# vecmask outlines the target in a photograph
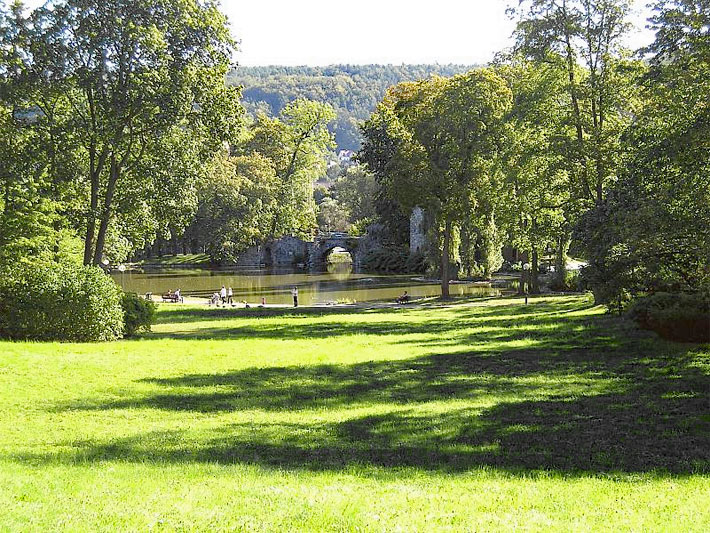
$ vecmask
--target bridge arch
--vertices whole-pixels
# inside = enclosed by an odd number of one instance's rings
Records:
[[[344,247],[337,245],[327,247],[321,250],[322,257],[322,262],[327,263],[329,258],[331,254],[337,252],[341,252],[349,254],[354,263],[355,250]]]
[[[341,249],[350,254],[355,267],[359,259],[358,250],[359,238],[342,235],[344,236],[331,237],[333,236],[316,238],[311,249],[310,260],[310,264],[312,268],[316,268],[324,266],[327,262],[328,256],[336,249]]]

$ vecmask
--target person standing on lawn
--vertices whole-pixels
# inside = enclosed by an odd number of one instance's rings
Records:
[[[220,294],[223,306],[224,305],[226,305],[227,299],[227,292],[225,286],[222,286],[221,289]]]
[[[227,295],[227,301],[229,304],[233,304],[233,290],[231,286],[228,288]]]
[[[292,292],[293,301],[294,307],[298,307],[298,288],[294,286],[291,292]]]

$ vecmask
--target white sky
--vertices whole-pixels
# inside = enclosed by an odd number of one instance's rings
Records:
[[[342,2],[323,0],[222,0],[222,9],[228,15],[235,37],[242,42],[236,58],[241,65],[323,65],[339,63],[361,64],[370,63],[398,64],[405,63],[442,63],[475,64],[489,62],[496,52],[510,45],[510,37],[515,24],[504,14],[508,0],[353,0]],[[645,29],[645,0],[637,0],[634,21],[638,29],[628,36],[628,46],[634,49],[652,42],[652,34]]]
[[[478,64],[489,62],[496,52],[510,45],[514,23],[507,18],[505,10],[509,0],[348,0],[341,2],[334,0],[222,0],[222,10],[228,15],[234,36],[242,43],[235,59],[245,66],[271,65],[324,65],[340,63],[363,64],[439,63]],[[628,36],[627,45],[634,50],[651,42],[652,34],[644,28],[648,9],[644,6],[648,0],[635,0],[636,12],[633,21],[638,28]],[[25,0],[25,4],[32,8],[42,4],[44,0]]]

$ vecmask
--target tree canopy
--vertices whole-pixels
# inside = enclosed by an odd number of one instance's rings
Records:
[[[20,7],[15,7],[3,47],[13,50],[3,82],[3,98],[9,108],[27,112],[37,118],[27,125],[40,137],[46,162],[44,171],[57,192],[65,177],[88,192],[72,216],[84,226],[84,263],[102,263],[111,231],[117,229],[122,238],[147,236],[170,223],[162,215],[184,214],[183,208],[165,209],[166,203],[189,203],[198,168],[222,142],[235,137],[241,121],[237,90],[226,86],[223,79],[230,65],[234,44],[224,18],[214,2],[146,0],[134,1],[57,0],[24,15]]]

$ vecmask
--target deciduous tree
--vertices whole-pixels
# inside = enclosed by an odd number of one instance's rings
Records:
[[[255,152],[261,154],[269,160],[279,181],[279,187],[276,194],[277,208],[273,213],[269,235],[271,239],[286,235],[309,237],[316,227],[316,215],[313,197],[313,182],[325,173],[325,154],[335,146],[332,135],[326,127],[335,117],[335,113],[329,105],[311,101],[299,100],[285,106],[280,119],[259,115],[251,130],[249,140],[239,149],[240,153],[249,154]]]
[[[504,80],[489,69],[480,69],[448,79],[436,78],[414,83],[403,83],[391,89],[374,116],[365,127],[365,132],[383,130],[385,134],[367,137],[361,157],[379,174],[382,182],[389,191],[388,196],[410,210],[416,206],[424,207],[435,216],[442,229],[441,260],[442,298],[449,298],[450,261],[454,226],[478,204],[477,192],[496,188],[484,186],[500,178],[499,160],[504,136],[503,119],[511,104],[511,93]]]
[[[55,94],[59,91],[74,120],[73,131],[83,164],[77,168],[88,189],[87,204],[83,210],[84,238],[84,263],[101,263],[111,222],[117,218],[120,199],[129,197],[150,207],[151,215],[158,212],[150,196],[138,197],[137,192],[157,189],[149,183],[155,174],[140,171],[147,158],[155,160],[159,155],[174,157],[176,149],[185,149],[180,158],[193,154],[204,159],[223,141],[233,138],[239,125],[238,90],[225,88],[224,77],[229,67],[234,45],[224,18],[213,1],[179,0],[57,0],[33,11],[12,45],[24,47],[17,56],[21,59],[12,80],[29,97],[25,104],[41,107],[47,95],[47,87]],[[179,146],[172,143],[180,129],[192,132]],[[56,126],[55,117],[42,108],[50,130]]]

